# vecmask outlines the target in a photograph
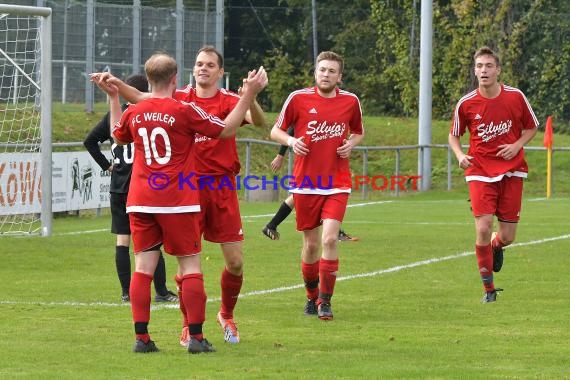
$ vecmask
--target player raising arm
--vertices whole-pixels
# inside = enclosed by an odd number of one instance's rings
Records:
[[[268,84],[264,68],[251,72],[244,82],[242,96],[224,121],[207,113],[194,103],[183,103],[171,98],[176,86],[176,62],[171,56],[160,53],[149,58],[145,64],[145,71],[152,89],[152,97],[130,107],[121,115],[118,88],[110,81],[94,76],[96,83],[110,96],[111,121],[117,121],[113,130],[113,137],[117,143],[134,142],[135,152],[131,183],[127,203],[127,212],[131,213],[130,219],[135,255],[135,271],[130,287],[132,313],[136,338],[133,352],[150,352],[159,351],[147,332],[150,318],[150,285],[161,247],[169,254],[176,256],[181,277],[182,296],[190,334],[188,349],[189,353],[211,352],[216,350],[203,336],[202,327],[205,320],[206,297],[200,261],[201,245],[199,219],[200,206],[196,178],[192,175],[194,167],[191,159],[196,133],[213,138],[231,137],[235,134],[256,94]]]
[[[201,229],[205,240],[219,244],[224,257],[225,264],[220,277],[221,301],[217,319],[222,329],[225,341],[232,344],[239,343],[240,337],[234,318],[234,311],[240,294],[243,281],[243,244],[244,238],[236,182],[236,177],[241,167],[235,138],[221,139],[214,139],[197,134],[192,155],[198,180],[200,185]],[[187,102],[193,102],[209,113],[224,119],[237,104],[240,95],[219,87],[220,79],[224,77],[223,57],[213,46],[207,45],[199,50],[196,56],[193,72],[195,87],[190,84],[175,91],[173,95],[175,99]],[[106,73],[100,73],[102,78],[107,78],[117,85],[121,96],[135,103],[145,99],[148,95],[133,88]],[[245,116],[245,121],[259,127],[266,127],[265,115],[254,97]],[[189,334],[184,311],[180,344],[187,347]],[[185,309],[180,292],[180,274],[176,278],[178,285],[181,311]]]

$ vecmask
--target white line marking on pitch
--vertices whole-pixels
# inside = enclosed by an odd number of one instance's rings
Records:
[[[56,233],[52,235],[56,236],[76,235],[92,233],[109,232],[109,229],[97,229],[95,230],[77,231],[61,233]],[[369,205],[380,204],[391,203],[395,201],[380,201],[361,203],[347,205],[347,208],[356,207],[361,207]],[[242,215],[242,219],[250,219],[266,217],[273,217],[274,215],[273,213],[271,214],[245,215]]]
[[[351,280],[359,278],[372,277],[390,273],[398,272],[402,270],[418,267],[473,255],[474,251],[465,251],[457,254],[417,261],[407,264],[370,272],[338,277],[336,281],[342,281]],[[122,306],[126,307],[131,305],[127,303],[83,302],[34,302],[30,301],[26,302],[0,300],[0,305],[30,305],[53,306],[84,306],[88,307],[93,306],[113,307]],[[278,293],[291,290],[304,288],[303,284],[287,286],[264,290],[252,291],[240,294],[239,298]],[[541,244],[570,238],[570,234],[532,241],[512,244],[508,249],[519,247]],[[172,309],[180,308],[178,304],[165,304],[163,305],[153,305],[151,310]],[[220,297],[215,298],[209,298],[207,302],[220,302]]]

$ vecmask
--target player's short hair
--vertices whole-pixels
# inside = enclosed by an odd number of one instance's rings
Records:
[[[202,52],[209,53],[215,53],[218,59],[218,64],[220,68],[223,68],[224,60],[222,55],[214,46],[210,45],[204,45],[203,47],[199,49],[196,55],[196,56]]]
[[[167,85],[173,76],[177,74],[177,63],[173,57],[166,53],[154,53],[145,63],[145,72],[149,82],[154,86],[163,86]]]
[[[495,61],[496,66],[500,66],[500,61],[499,57],[492,49],[487,46],[483,46],[476,51],[473,57],[474,62],[480,57],[484,55],[488,55],[493,57]]]
[[[142,92],[148,92],[148,83],[147,79],[144,75],[140,74],[132,74],[125,79],[125,83],[133,87]]]
[[[324,51],[318,54],[316,61],[317,66],[319,62],[324,60],[328,60],[335,61],[339,63],[339,69],[341,74],[343,73],[344,65],[344,61],[341,55],[331,51]]]

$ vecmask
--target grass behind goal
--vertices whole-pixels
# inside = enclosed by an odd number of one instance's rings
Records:
[[[149,329],[161,352],[156,354],[137,355],[130,352],[134,340],[129,306],[120,304],[120,291],[114,268],[114,237],[108,232],[110,218],[69,217],[54,220],[54,236],[47,238],[2,237],[0,276],[3,282],[0,303],[0,378],[87,379],[230,379],[413,378],[550,379],[567,377],[570,333],[567,322],[570,260],[569,222],[570,202],[566,199],[526,199],[516,245],[506,250],[503,270],[495,276],[496,285],[505,289],[494,304],[481,304],[482,291],[474,254],[474,227],[465,195],[432,193],[396,199],[386,199],[363,205],[354,202],[347,211],[344,228],[362,241],[341,243],[341,264],[333,303],[334,321],[326,322],[303,316],[304,295],[299,266],[300,234],[294,231],[293,216],[280,226],[281,241],[270,241],[259,232],[278,204],[242,204],[246,237],[244,287],[235,314],[243,341],[234,347],[224,343],[214,317],[219,305],[219,275],[224,262],[217,246],[205,244],[203,262],[208,300],[205,334],[219,352],[190,356],[178,343],[180,316],[177,307],[160,304],[152,313]],[[166,256],[168,287],[174,289],[175,259]]]

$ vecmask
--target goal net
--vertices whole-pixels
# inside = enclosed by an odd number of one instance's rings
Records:
[[[51,235],[52,208],[51,133],[51,8],[35,7],[0,4],[0,236],[10,234],[31,234],[47,236]]]

